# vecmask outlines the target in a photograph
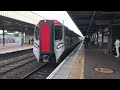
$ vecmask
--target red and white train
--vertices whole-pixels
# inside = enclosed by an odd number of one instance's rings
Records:
[[[37,25],[35,28],[34,33],[34,45],[33,52],[37,60],[37,62],[50,62],[59,63],[61,59],[62,55],[63,57],[65,53],[72,47],[79,44],[80,42],[80,36],[72,31],[70,30],[58,21],[56,20],[41,20]]]

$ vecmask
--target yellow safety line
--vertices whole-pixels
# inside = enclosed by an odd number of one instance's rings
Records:
[[[81,64],[82,62],[81,67],[80,79],[84,79],[84,53],[82,59],[82,60]]]

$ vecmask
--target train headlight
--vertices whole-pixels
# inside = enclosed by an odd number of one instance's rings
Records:
[[[61,43],[57,45],[57,49],[58,49],[64,46],[64,43]]]

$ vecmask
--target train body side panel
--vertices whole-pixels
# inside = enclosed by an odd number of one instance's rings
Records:
[[[59,59],[60,57],[63,53],[65,49],[64,44],[65,43],[64,40],[64,30],[63,26],[61,25],[55,25],[54,27],[54,50],[56,58],[56,63],[59,63]],[[58,30],[62,32],[60,41],[59,39],[55,40],[55,37],[57,37],[61,34],[55,34],[55,32],[59,31]],[[59,27],[63,27],[61,29],[55,29],[56,26]]]
[[[37,60],[38,63],[40,59],[40,49],[39,36],[39,27],[36,26],[34,30],[34,41],[33,52]]]

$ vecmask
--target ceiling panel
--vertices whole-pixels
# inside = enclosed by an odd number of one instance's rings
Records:
[[[91,33],[95,32],[95,30],[99,30],[100,27],[104,28],[112,24],[117,24],[119,23],[120,25],[120,12],[118,11],[119,12],[111,11],[68,11],[68,13],[76,25],[80,30],[83,34],[85,36],[87,34],[87,30],[90,34]],[[95,14],[93,17],[93,13],[95,12]]]

